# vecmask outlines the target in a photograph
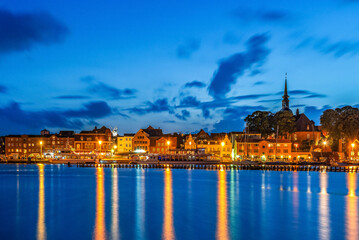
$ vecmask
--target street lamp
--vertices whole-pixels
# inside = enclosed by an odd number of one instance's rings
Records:
[[[41,140],[40,143],[40,147],[41,151],[40,154],[42,160],[42,146],[43,142]]]
[[[168,151],[169,153],[170,141],[167,141],[168,149]]]
[[[326,149],[327,141],[325,141],[323,142],[324,146],[324,152]]]
[[[297,152],[298,144],[296,142],[294,145],[296,149],[296,153]]]
[[[101,156],[101,152],[102,148],[101,147],[102,141],[100,141],[102,140],[98,141],[100,148],[99,152]]]
[[[223,148],[225,144],[222,140],[221,145],[221,157],[223,161]]]

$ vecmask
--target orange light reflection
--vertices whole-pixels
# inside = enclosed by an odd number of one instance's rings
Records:
[[[359,234],[358,227],[358,203],[356,193],[355,195],[357,176],[356,178],[356,173],[348,173],[347,176],[347,182],[348,194],[346,197],[346,214],[345,218],[346,224],[345,223],[346,229],[346,239],[351,240],[359,239],[358,238]]]
[[[229,239],[228,228],[228,216],[227,212],[228,208],[227,203],[227,195],[226,182],[227,184],[226,177],[226,171],[217,171],[218,175],[217,206],[217,229],[216,231],[217,239],[224,240]]]
[[[173,204],[172,183],[172,172],[170,169],[166,169],[164,173],[164,210],[163,215],[164,213],[163,234],[163,239],[175,239],[174,229],[173,218]]]
[[[104,173],[102,168],[97,168],[96,171],[96,185],[97,183],[96,190],[96,217],[95,221],[94,238],[95,239],[101,240],[106,239],[105,220],[105,204],[104,183]]]
[[[44,165],[42,164],[38,164],[39,176],[39,185],[38,204],[38,213],[37,232],[37,239],[40,240],[46,239],[46,234],[45,215],[45,198],[44,179]]]

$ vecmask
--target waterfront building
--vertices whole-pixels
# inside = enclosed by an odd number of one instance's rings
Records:
[[[149,153],[166,153],[170,151],[171,150],[175,150],[177,147],[177,137],[173,136],[169,134],[167,134],[160,137],[155,137],[151,138],[150,149]]]
[[[130,133],[126,133],[122,136],[117,136],[117,152],[120,153],[128,153],[132,151],[132,142],[135,135],[135,134]]]
[[[191,133],[187,138],[185,144],[185,149],[204,149],[206,153],[214,155],[216,157],[227,160],[231,160],[232,150],[232,144],[229,138],[227,133],[213,133],[210,135],[202,129],[198,133],[193,135]]]
[[[48,132],[43,132],[42,130],[42,135],[9,135],[5,137],[5,149],[6,157],[17,159],[21,158],[46,156],[53,157],[57,153],[63,151],[69,151],[73,149],[74,143],[74,131],[61,131],[57,134],[51,134]]]
[[[247,138],[249,139],[243,138],[236,138],[237,151],[236,155],[238,160],[260,160],[265,161],[272,160],[276,159],[278,161],[282,160],[283,161],[292,161],[293,159],[291,150],[292,148],[292,144],[290,140],[282,139],[265,139]]]
[[[113,148],[115,144],[112,138],[112,133],[110,129],[104,126],[98,129],[96,126],[93,130],[87,131],[81,131],[80,133],[76,134],[75,135],[75,139],[74,146],[75,144],[75,149],[74,149],[77,154],[92,154],[99,153],[103,154],[110,153]]]
[[[161,129],[155,129],[151,126],[147,127],[149,128],[144,129],[140,129],[134,136],[132,140],[132,151],[137,152],[149,152],[150,150],[150,146],[152,145],[154,148],[156,145],[156,140],[162,137],[163,133]],[[151,145],[151,140],[152,140],[152,144]]]

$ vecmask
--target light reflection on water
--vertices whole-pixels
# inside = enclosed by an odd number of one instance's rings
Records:
[[[104,181],[104,170],[101,168],[96,168],[96,215],[95,220],[94,235],[94,239],[99,240],[101,240],[106,239],[106,235],[105,214],[105,202]]]
[[[118,170],[119,169],[115,168],[113,169],[112,170],[112,214],[111,227],[111,231],[112,239],[120,239],[119,232],[119,214],[118,216],[119,208],[119,201],[118,182]]]
[[[272,239],[271,234],[279,235],[278,239],[343,239],[351,240],[359,239],[358,176],[354,173],[282,172],[241,171],[205,171],[135,169],[82,169],[62,167],[53,167],[39,164],[30,166],[14,166],[12,171],[1,171],[7,175],[0,174],[0,206],[4,206],[0,215],[0,239],[12,239],[19,238],[26,233],[29,239],[41,239],[66,238],[64,232],[76,222],[83,222],[78,229],[71,230],[81,239],[82,234],[88,232],[89,238],[98,239],[185,239],[193,235],[193,239],[254,239],[258,237]],[[79,206],[73,214],[65,215],[61,213],[71,207],[64,203]]]
[[[319,227],[318,225],[319,231],[319,238],[325,240],[329,239],[330,233],[330,226],[329,205],[329,196],[327,192],[328,184],[328,173],[324,172],[323,173],[319,173],[320,191],[319,202]]]
[[[45,197],[44,178],[44,165],[42,164],[38,164],[39,185],[38,202],[38,212],[37,231],[37,238],[38,240],[42,240],[46,239],[46,234],[45,215]]]
[[[347,182],[348,194],[346,197],[346,215],[345,219],[346,223],[346,239],[351,240],[355,240],[359,238],[358,225],[359,224],[358,219],[358,199],[355,192],[356,188],[357,176],[355,173],[348,173],[347,176]]]
[[[164,217],[163,226],[163,236],[162,234],[163,239],[175,239],[173,217],[173,199],[172,186],[173,188],[172,181],[172,173],[171,169],[166,169],[164,173],[164,198],[163,219]]]
[[[216,231],[217,239],[221,240],[223,239],[224,240],[229,239],[228,230],[228,217],[227,213],[228,209],[227,202],[227,186],[226,171],[220,170],[221,171],[217,171],[218,175],[217,185],[218,183],[217,192],[217,229]]]

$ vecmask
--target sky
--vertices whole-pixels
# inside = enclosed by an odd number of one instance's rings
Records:
[[[38,134],[40,130],[46,128],[53,132],[61,130],[73,130],[78,131],[104,125],[111,128],[118,128],[119,133],[132,133],[150,125],[161,128],[166,132],[194,132],[202,128],[210,132],[242,131],[244,124],[244,118],[256,110],[277,111],[281,109],[281,97],[284,87],[285,72],[287,73],[291,108],[294,113],[297,108],[318,124],[321,113],[326,109],[347,105],[358,106],[357,90],[359,86],[359,0],[247,1],[188,1],[156,0],[152,1],[92,0],[81,1],[11,0],[0,0],[0,135],[15,134]]]

